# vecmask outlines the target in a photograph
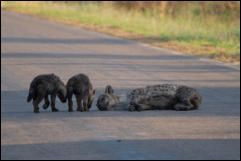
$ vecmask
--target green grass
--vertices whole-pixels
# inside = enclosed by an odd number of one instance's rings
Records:
[[[139,12],[135,10],[128,10],[124,8],[118,8],[112,5],[105,5],[107,4],[89,2],[83,3],[38,2],[2,2],[2,8],[8,10],[34,15],[65,23],[82,26],[99,31],[110,33],[114,35],[145,42],[158,46],[170,48],[197,55],[205,55],[224,61],[239,63],[240,61],[240,18],[229,20],[228,16],[229,12],[222,14],[221,18],[217,16],[206,16],[205,18],[201,18],[199,9],[194,7],[187,11],[180,10],[180,14],[173,16],[168,16],[168,15],[160,17],[148,11],[143,12]]]

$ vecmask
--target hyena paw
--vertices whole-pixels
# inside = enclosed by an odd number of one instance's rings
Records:
[[[174,108],[175,110],[180,111],[186,111],[190,110],[190,106],[187,106],[183,104],[176,104]]]
[[[143,109],[140,105],[136,104],[135,107],[136,111],[140,111],[138,112],[143,111]]]
[[[78,107],[77,110],[78,111],[83,112],[84,110],[82,108]]]
[[[135,103],[131,103],[130,106],[131,110],[134,111],[143,111],[143,109],[140,105]]]
[[[52,112],[58,112],[59,110],[55,108],[52,108]]]
[[[34,109],[34,113],[40,113],[39,109]]]
[[[134,105],[130,105],[129,107],[129,111],[131,111],[131,112],[136,110],[136,109]]]
[[[49,107],[49,103],[44,103],[46,104],[43,104],[42,108],[43,106],[43,109],[47,109]]]

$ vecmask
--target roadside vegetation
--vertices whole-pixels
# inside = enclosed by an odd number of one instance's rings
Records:
[[[1,9],[23,13],[44,18],[58,22],[75,25],[125,38],[131,39],[151,44],[155,46],[168,48],[184,52],[188,54],[203,55],[223,61],[240,64],[240,1],[199,1],[191,2],[187,1],[183,2],[173,1],[123,1],[111,2],[113,1],[97,2],[70,2],[66,1],[58,2],[33,2],[29,1],[23,2],[5,1],[1,3]]]

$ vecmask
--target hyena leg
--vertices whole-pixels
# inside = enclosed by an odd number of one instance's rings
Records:
[[[83,106],[83,102],[81,97],[78,93],[78,95],[74,95],[76,96],[77,106],[77,111],[79,111],[83,112],[84,111]]]
[[[132,103],[134,102],[130,103],[129,107],[129,111],[136,111],[151,110],[152,108],[152,106],[145,104]]]
[[[33,103],[32,101],[34,109],[34,113],[39,113],[39,109],[38,104],[42,101],[43,97],[44,96],[37,96],[37,98],[33,99]]]
[[[128,110],[131,111],[131,112],[136,110],[135,105],[136,104],[131,102],[128,107]]]
[[[44,103],[42,107],[45,109],[47,109],[48,108],[50,103],[48,97],[48,95],[45,95],[44,100],[45,98],[45,105]]]
[[[145,104],[135,104],[135,107],[137,111],[151,110],[152,108],[152,106]]]
[[[56,112],[60,110],[56,109],[55,104],[56,94],[52,94],[51,97],[51,106],[52,112]]]
[[[72,97],[73,93],[72,93],[68,95],[68,108],[69,106],[68,110],[69,112],[73,112],[73,104]]]
[[[189,100],[184,100],[178,103],[174,106],[174,109],[178,111],[187,111],[192,109],[193,107],[193,106]]]
[[[83,101],[83,105],[84,111],[89,111],[88,105],[87,101]]]
[[[89,96],[87,97],[85,96],[83,100],[83,105],[84,111],[89,111],[89,105],[88,107],[89,100]]]

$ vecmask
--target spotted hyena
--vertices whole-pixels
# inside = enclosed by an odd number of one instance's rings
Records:
[[[196,89],[189,87],[181,85],[169,84],[160,84],[162,85],[158,85],[148,86],[144,88],[138,88],[131,91],[127,94],[126,98],[127,98],[125,102],[121,102],[120,99],[116,99],[117,96],[113,95],[112,93],[108,94],[103,94],[99,96],[97,103],[97,107],[101,110],[111,110],[115,109],[116,105],[120,106],[120,104],[125,103],[123,104],[127,103],[129,111],[138,111],[158,109],[171,109],[180,111],[181,110],[189,110],[198,109],[201,103],[201,97],[197,91]],[[124,109],[124,104],[123,107]]]
[[[47,109],[50,103],[48,99],[48,95],[51,95],[51,106],[52,112],[57,112],[58,110],[55,106],[55,104],[56,94],[62,102],[66,102],[66,93],[67,93],[65,84],[61,81],[59,77],[54,74],[47,74],[43,75],[39,75],[34,78],[30,85],[28,99],[27,97],[27,102],[29,102],[32,100],[33,100],[33,104],[34,110],[35,113],[39,113],[39,109],[38,105],[43,99],[45,100],[45,104],[43,104],[43,108],[46,109]]]
[[[79,74],[70,78],[67,83],[67,96],[69,109],[67,110],[70,112],[74,111],[73,110],[73,105],[72,96],[75,95],[77,103],[77,111],[88,111],[91,107],[94,97],[95,92],[89,79],[85,74]]]

